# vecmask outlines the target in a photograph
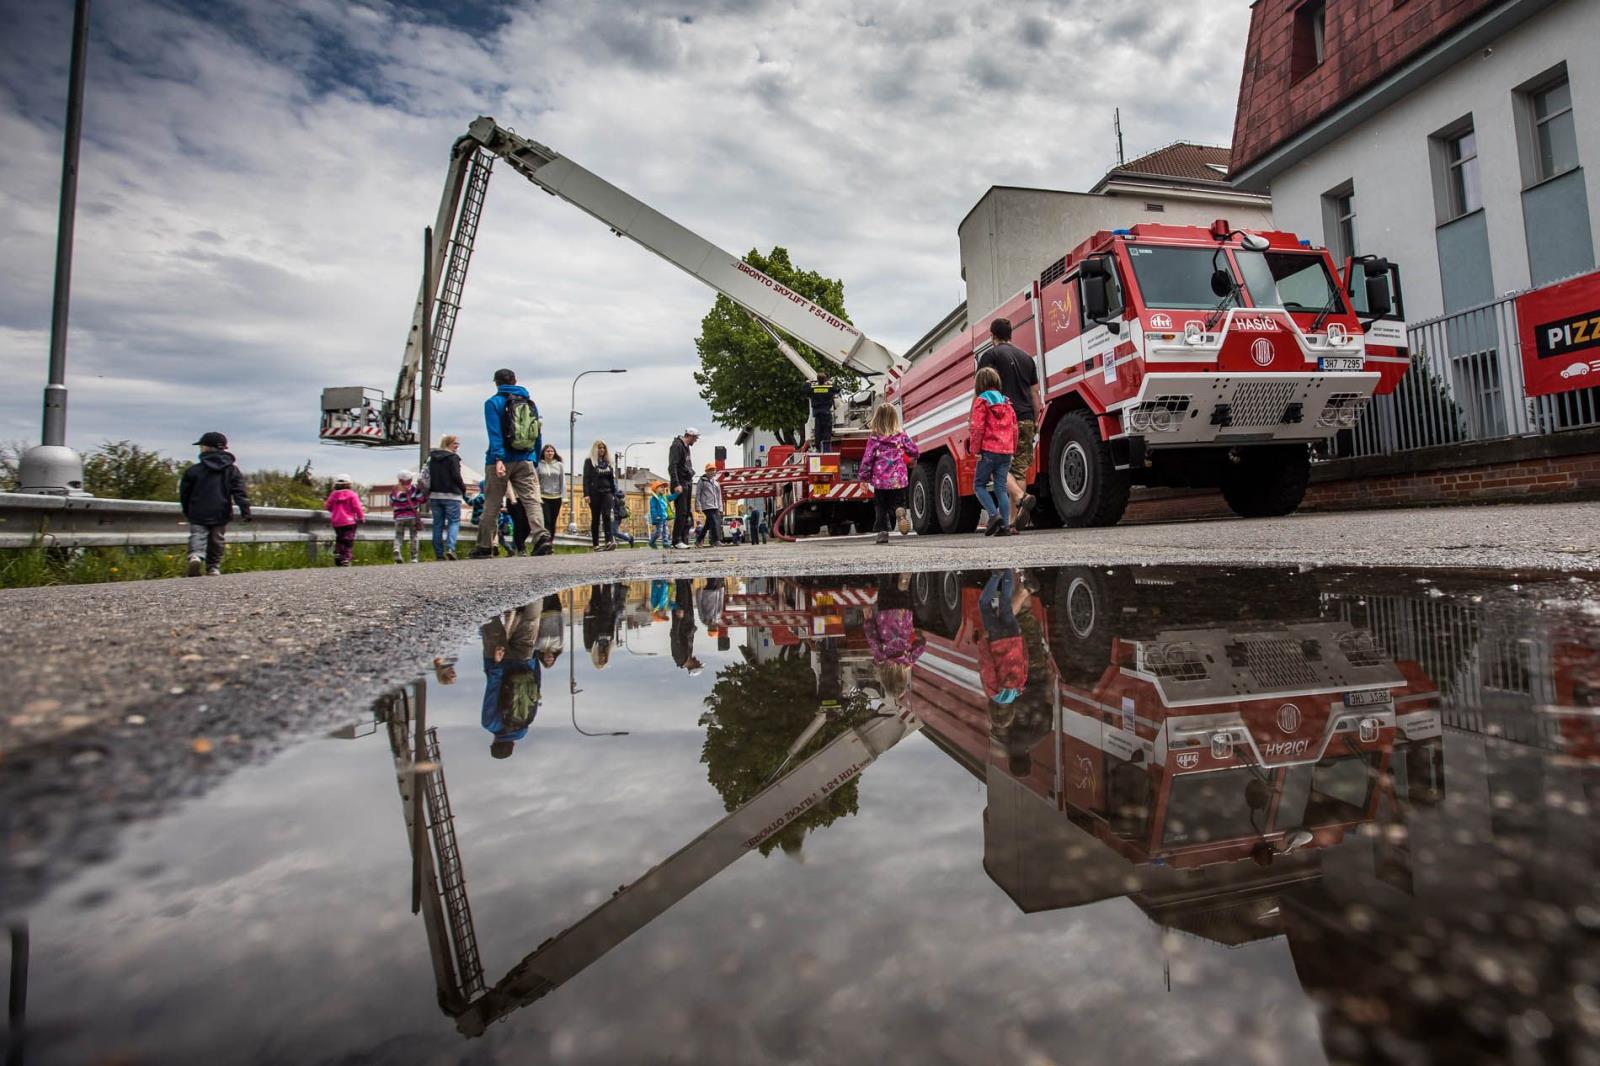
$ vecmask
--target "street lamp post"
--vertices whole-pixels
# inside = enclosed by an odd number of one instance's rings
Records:
[[[18,473],[22,492],[66,495],[83,494],[83,464],[79,455],[65,444],[67,391],[65,382],[69,303],[77,184],[82,124],[89,0],[77,0],[75,7],[61,181],[48,376],[44,391],[41,445],[27,450],[20,458]]]
[[[639,446],[653,445],[659,442],[653,440],[632,442],[622,448],[620,455],[621,457],[621,469],[625,475],[627,471],[627,453],[632,447]]]
[[[569,404],[569,444],[568,467],[569,489],[569,519],[567,531],[570,535],[578,532],[576,521],[576,475],[573,471],[576,462],[575,443],[575,431],[576,421],[579,414],[575,408],[575,394],[577,382],[584,376],[595,373],[605,373],[618,374],[628,372],[623,368],[613,369],[589,370],[581,372],[573,379]]]

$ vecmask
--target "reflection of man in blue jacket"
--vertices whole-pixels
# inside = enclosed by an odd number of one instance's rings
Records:
[[[491,620],[481,627],[484,660],[485,686],[481,719],[483,727],[494,736],[489,750],[494,758],[503,759],[512,755],[515,742],[524,738],[537,713],[540,701],[542,672],[534,653],[538,634],[538,605],[514,610]]]

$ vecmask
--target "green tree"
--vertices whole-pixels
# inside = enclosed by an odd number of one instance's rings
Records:
[[[20,474],[19,469],[21,456],[29,446],[27,442],[19,440],[11,440],[0,443],[0,492],[16,492],[20,484]]]
[[[699,719],[706,731],[701,760],[707,767],[708,780],[716,788],[729,812],[739,808],[765,788],[783,766],[790,745],[804,732],[817,710],[816,678],[806,658],[781,658],[758,663],[747,648],[741,649],[744,659],[721,670],[705,704],[710,710]],[[786,854],[797,854],[807,833],[858,811],[858,780],[851,780],[758,846],[763,856],[780,846]],[[790,770],[871,713],[864,699],[857,696],[846,701],[844,713],[835,715],[786,766]]]
[[[325,501],[326,491],[321,491],[310,475],[309,463],[291,473],[279,470],[266,470],[253,472],[246,477],[253,505],[260,506],[319,510]]]
[[[178,482],[187,464],[181,460],[169,458],[127,440],[103,442],[84,462],[84,488],[96,497],[129,500],[154,500],[175,501],[178,497]]]
[[[750,427],[774,433],[782,443],[799,444],[810,413],[803,375],[781,354],[776,344],[759,323],[725,296],[718,296],[704,320],[696,345],[702,368],[693,375],[718,424],[735,429]],[[786,249],[779,246],[765,256],[753,249],[744,256],[745,262],[847,322],[842,281],[794,267]],[[825,361],[793,337],[783,333],[785,340],[817,369],[826,374],[845,392],[857,387],[858,378]]]

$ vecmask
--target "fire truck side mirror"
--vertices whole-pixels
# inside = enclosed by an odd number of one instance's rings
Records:
[[[1218,267],[1211,275],[1210,286],[1214,294],[1219,298],[1229,297],[1234,291],[1234,284],[1232,276],[1227,269]]]
[[[1365,277],[1365,285],[1367,313],[1374,317],[1382,317],[1388,315],[1392,309],[1389,275],[1386,268],[1382,273],[1373,273],[1370,268]]]

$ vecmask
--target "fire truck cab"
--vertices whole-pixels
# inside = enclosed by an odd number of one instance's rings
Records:
[[[1408,366],[1398,268],[1374,256],[1345,262],[1342,276],[1327,251],[1284,232],[1242,233],[1219,219],[1210,229],[1152,224],[1096,233],[1044,270],[1034,283],[889,383],[887,391],[923,452],[912,482],[911,511],[919,532],[964,532],[975,528],[978,512],[967,431],[976,362],[991,345],[990,322],[1003,317],[1012,324],[1012,342],[1034,360],[1039,383],[1038,449],[1027,480],[1050,506],[1036,512],[1071,526],[1110,525],[1120,520],[1132,486],[1219,487],[1233,510],[1244,517],[1287,514],[1300,505],[1309,477],[1309,445],[1353,426],[1373,395],[1392,392]]]

